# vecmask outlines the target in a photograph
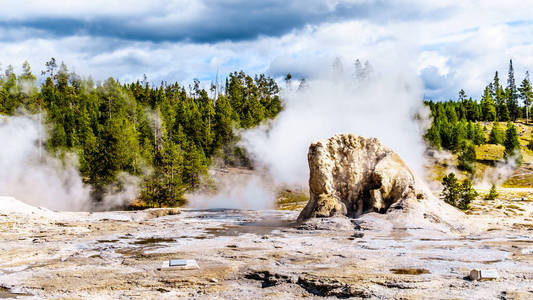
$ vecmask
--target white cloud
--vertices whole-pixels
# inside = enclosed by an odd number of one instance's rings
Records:
[[[369,59],[375,64],[389,65],[401,56],[419,74],[428,74],[428,70],[435,70],[438,76],[432,76],[433,84],[441,83],[440,88],[426,91],[436,97],[455,97],[459,88],[464,88],[470,96],[479,97],[485,84],[492,79],[495,70],[499,70],[504,83],[509,57],[514,59],[516,76],[520,81],[526,69],[533,70],[533,22],[529,21],[533,5],[527,1],[436,1],[406,0],[394,3],[388,10],[405,9],[409,17],[402,18],[387,12],[387,6],[383,2],[366,0],[342,1],[331,0],[325,3],[313,2],[306,9],[306,13],[322,9],[333,11],[339,5],[356,4],[381,11],[319,23],[311,23],[280,35],[264,36],[254,39],[206,43],[178,42],[162,42],[123,40],[119,37],[92,36],[75,33],[64,36],[54,36],[35,29],[0,26],[0,47],[4,55],[0,58],[1,65],[14,64],[19,69],[23,61],[29,60],[36,74],[51,56],[64,61],[82,75],[91,75],[97,79],[113,76],[125,81],[140,79],[145,73],[154,84],[162,80],[187,82],[193,78],[212,79],[218,68],[221,75],[241,69],[247,72],[270,72],[275,75],[288,72],[310,76],[320,73],[338,56],[348,63],[356,58]],[[4,7],[0,14],[4,20],[46,17],[66,17],[86,20],[99,17],[130,18],[130,22],[137,22],[138,16],[144,16],[142,22],[152,26],[170,24],[186,23],[204,13],[210,2],[188,0],[168,2],[164,1],[145,1],[132,3],[128,1],[30,1],[22,0]]]
[[[450,71],[448,64],[449,57],[443,55],[436,51],[424,51],[420,53],[417,70],[420,73],[424,69],[430,67],[435,67],[438,71],[439,75],[443,76],[448,74]]]

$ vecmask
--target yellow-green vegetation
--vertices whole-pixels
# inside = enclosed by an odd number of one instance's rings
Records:
[[[509,209],[515,209],[521,211],[525,211],[524,209],[516,205],[510,204],[512,205],[509,205],[505,206]]]
[[[514,123],[517,128],[520,143],[521,147],[521,151],[525,162],[533,163],[533,151],[527,147],[533,137],[533,121],[529,119],[529,123],[527,126],[525,123],[525,119],[520,119]]]
[[[503,183],[502,187],[511,188],[520,188],[533,187],[533,174],[525,174],[523,175],[514,175],[510,177]]]
[[[295,191],[286,189],[278,192],[277,203],[277,208],[283,210],[298,210],[303,208],[307,203],[309,199],[309,193],[306,191]]]
[[[517,119],[513,124],[516,128],[518,133],[518,137],[521,148],[521,152],[524,158],[524,162],[533,162],[533,151],[527,148],[527,146],[532,138],[533,132],[533,122],[531,119],[528,125],[525,124],[525,119]],[[503,159],[504,147],[501,145],[487,144],[480,145],[476,148],[477,160],[494,160]],[[489,140],[489,134],[491,130],[495,123],[498,123],[500,128],[505,129],[507,122],[477,122],[486,129],[486,139]]]
[[[454,162],[450,160],[451,161],[442,162],[438,162],[436,161],[432,164],[430,164],[426,166],[429,170],[427,173],[427,179],[431,179],[429,180],[434,181],[440,182],[444,176],[446,176],[449,170],[448,171],[448,166],[454,164]]]
[[[440,182],[444,176],[453,171],[456,174],[457,178],[463,180],[471,176],[467,171],[463,171],[456,168],[458,163],[457,154],[450,153],[449,157],[444,159],[435,159],[430,162],[425,167],[430,171],[426,173],[426,179],[432,181]]]
[[[489,193],[484,196],[484,200],[495,200],[498,196],[499,195],[497,191],[496,185],[494,184],[492,184],[491,188],[489,192]]]
[[[503,159],[504,155],[504,151],[505,149],[503,145],[487,144],[483,144],[485,145],[480,145],[476,147],[476,158],[478,161],[498,161]]]
[[[504,188],[498,189],[499,195],[498,199],[499,198],[512,200],[510,199],[518,200],[522,200],[527,202],[532,201],[533,201],[533,190],[525,188],[524,189],[520,188],[508,188],[502,187]]]
[[[502,187],[514,188],[533,187],[533,164],[529,163],[525,163],[520,167],[503,183]]]

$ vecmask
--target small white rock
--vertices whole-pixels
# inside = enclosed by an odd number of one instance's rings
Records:
[[[493,269],[486,269],[482,270],[472,269],[469,276],[471,280],[475,281],[478,280],[493,280],[498,279],[499,276],[497,270]]]

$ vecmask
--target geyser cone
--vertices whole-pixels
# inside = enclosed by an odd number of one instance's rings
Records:
[[[375,138],[367,138],[356,136],[352,134],[338,134],[328,139],[315,142],[309,147],[308,158],[310,173],[309,185],[310,191],[310,200],[298,217],[298,224],[310,218],[342,216],[357,217],[363,214],[372,212],[390,215],[401,213],[410,218],[403,218],[404,222],[416,223],[418,219],[426,219],[432,222],[451,224],[457,224],[457,220],[463,218],[464,214],[433,196],[396,153],[383,145]]]

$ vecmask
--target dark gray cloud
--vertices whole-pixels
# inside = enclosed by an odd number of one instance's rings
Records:
[[[262,36],[279,36],[308,25],[314,25],[326,22],[335,22],[352,19],[367,19],[379,22],[386,22],[390,20],[421,18],[424,14],[418,9],[403,5],[386,3],[388,1],[340,1],[334,5],[327,5],[325,1],[292,1],[272,0],[264,1],[230,0],[219,1],[211,0],[203,0],[201,7],[194,16],[187,16],[187,21],[175,11],[166,11],[164,6],[157,13],[147,12],[143,14],[91,15],[72,17],[67,14],[40,14],[30,17],[0,21],[0,28],[34,30],[38,30],[42,36],[62,37],[77,35],[83,35],[103,37],[134,41],[206,43],[214,43],[224,41],[239,41],[252,40]],[[439,14],[429,14],[443,16],[443,12]]]

